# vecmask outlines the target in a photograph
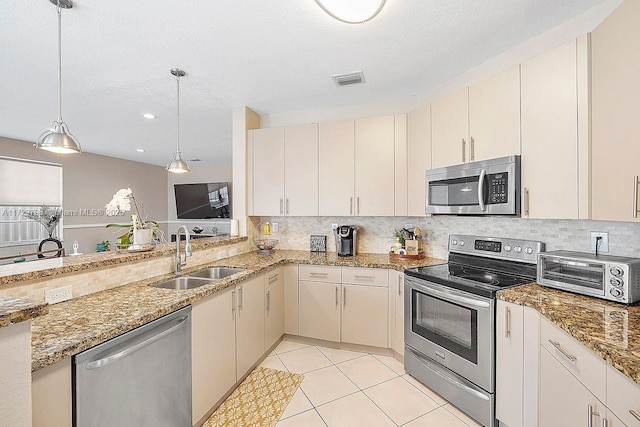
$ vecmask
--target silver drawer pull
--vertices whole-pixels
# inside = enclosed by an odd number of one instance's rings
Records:
[[[639,180],[639,176],[634,176],[634,184],[633,205],[633,218],[638,218],[638,206],[637,208],[638,200],[638,192]]]
[[[327,277],[328,275],[328,273],[324,273],[310,272],[309,275],[315,277]]]
[[[272,283],[272,282],[277,280],[279,276],[279,274],[276,274],[268,278],[268,282],[269,284]]]
[[[577,357],[572,355],[569,353],[556,341],[549,339],[548,341],[561,353],[568,359],[572,362],[575,363],[577,359]]]
[[[599,417],[601,415],[597,412],[595,412],[593,411],[593,407],[592,405],[588,405],[588,427],[593,427],[593,416],[595,416]]]
[[[355,275],[354,278],[358,280],[374,280],[375,278],[376,277],[370,276],[365,276]]]
[[[629,410],[629,413],[639,421],[640,421],[640,414],[634,410]]]

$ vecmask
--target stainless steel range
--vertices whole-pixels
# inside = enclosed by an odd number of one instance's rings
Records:
[[[544,251],[544,244],[540,242],[464,235],[449,235],[449,262],[444,264],[405,269],[405,370],[484,426],[496,427],[495,412],[495,295],[498,290],[536,281],[536,265],[538,253]]]

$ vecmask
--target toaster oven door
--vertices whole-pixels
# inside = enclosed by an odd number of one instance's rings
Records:
[[[603,297],[605,293],[605,285],[606,265],[602,263],[592,262],[580,260],[567,259],[559,257],[541,256],[539,260],[539,273],[538,282],[544,285],[560,289],[597,297]]]

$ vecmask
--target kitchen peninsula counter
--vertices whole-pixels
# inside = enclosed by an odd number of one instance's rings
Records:
[[[0,296],[0,327],[3,327],[33,319],[46,314],[49,312],[49,307],[47,303],[39,303],[26,299],[3,296]]]

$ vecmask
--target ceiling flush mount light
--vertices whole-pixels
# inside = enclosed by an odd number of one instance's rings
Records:
[[[144,153],[146,151],[143,149],[138,148],[138,149],[135,150],[140,153]]]
[[[185,173],[189,172],[189,167],[185,161],[181,159],[180,144],[180,77],[184,77],[186,73],[182,69],[174,68],[170,70],[172,75],[176,76],[177,86],[177,147],[175,155],[173,159],[169,163],[166,168],[169,172],[176,173]]]
[[[57,120],[53,122],[52,128],[44,132],[38,139],[38,141],[34,146],[41,149],[57,153],[68,154],[81,152],[81,148],[79,143],[75,137],[71,134],[66,124],[62,118],[62,64],[61,31],[61,9],[69,9],[73,7],[71,0],[50,0],[50,2],[56,5],[58,18],[58,116]]]
[[[367,22],[379,14],[387,0],[315,0],[318,5],[327,13],[334,18],[345,23],[355,24]]]
[[[154,119],[157,117],[153,114],[149,113],[144,113],[143,116],[145,118],[150,119]]]

